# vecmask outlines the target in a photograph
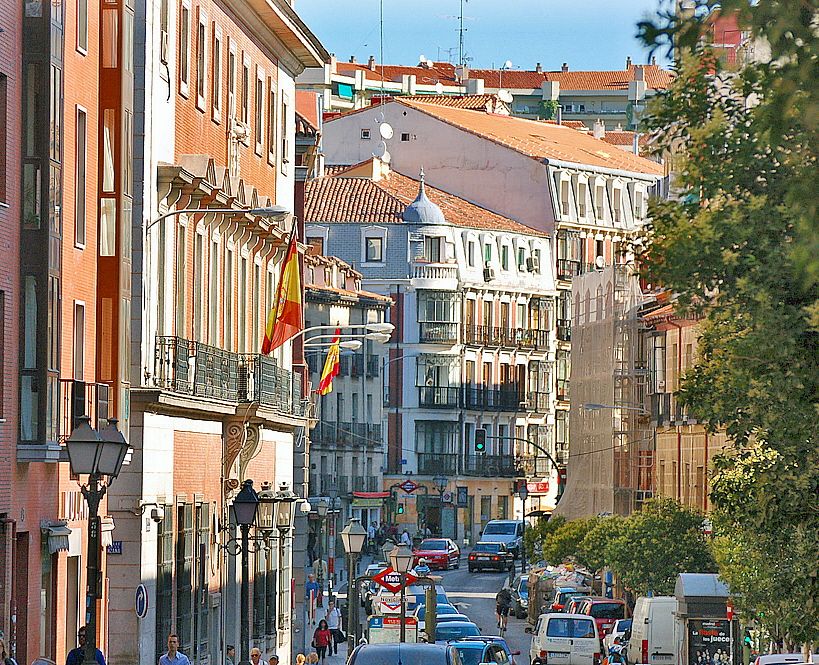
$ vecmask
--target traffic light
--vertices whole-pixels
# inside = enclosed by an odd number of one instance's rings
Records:
[[[397,506],[397,511],[396,511],[398,515],[404,514],[404,505],[401,503],[400,502]]]
[[[475,453],[486,453],[486,430],[482,428],[475,429],[474,448]]]
[[[559,501],[565,489],[567,478],[567,471],[566,467],[558,467],[558,481],[556,501],[557,500]]]

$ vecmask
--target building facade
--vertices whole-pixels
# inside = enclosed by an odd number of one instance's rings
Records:
[[[388,519],[412,530],[427,526],[433,532],[474,542],[487,520],[520,516],[521,507],[514,494],[514,479],[525,477],[539,481],[544,505],[554,504],[556,471],[536,454],[528,440],[557,456],[550,433],[554,425],[553,367],[555,294],[549,244],[545,234],[389,169],[381,160],[372,159],[309,184],[306,210],[307,238],[361,269],[365,288],[391,296],[390,320],[395,326],[385,370],[386,453],[384,486],[393,496]],[[487,451],[475,452],[475,429],[487,431]],[[420,488],[407,492],[399,485],[409,479]]]
[[[306,66],[320,66],[327,54],[287,1],[260,4],[252,0],[234,3],[229,11],[217,1],[141,3],[137,9],[134,57],[139,115],[135,118],[133,239],[134,261],[129,294],[135,301],[130,322],[133,338],[129,351],[132,460],[109,494],[122,552],[112,566],[108,656],[110,663],[152,663],[164,650],[168,632],[178,633],[182,650],[196,663],[224,662],[226,645],[236,645],[239,658],[253,645],[290,663],[300,618],[294,609],[297,551],[304,546],[292,530],[250,553],[251,612],[248,617],[251,644],[240,643],[240,555],[230,506],[244,480],[254,479],[256,490],[289,488],[306,497],[297,469],[304,466],[307,417],[306,379],[299,341],[286,343],[267,357],[260,353],[267,313],[271,310],[296,209],[295,76]],[[145,585],[148,610],[142,619],[133,612],[133,589]]]

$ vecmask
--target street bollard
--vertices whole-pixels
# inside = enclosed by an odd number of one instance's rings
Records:
[[[425,616],[425,632],[427,636],[427,641],[433,645],[436,641],[437,613],[437,590],[433,584],[426,589],[425,596],[426,601]]]

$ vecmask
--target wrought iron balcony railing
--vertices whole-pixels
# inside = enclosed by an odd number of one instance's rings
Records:
[[[455,453],[423,453],[418,453],[418,474],[439,474],[462,475],[476,477],[516,477],[519,472],[519,465],[513,456],[488,454],[482,455],[467,455]]]
[[[383,445],[381,424],[350,422],[340,422],[320,421],[310,433],[310,440],[320,446],[331,447],[358,446],[369,446],[378,447]]]
[[[557,319],[557,336],[558,340],[563,341],[571,341],[571,335],[572,325],[570,319]]]
[[[558,280],[570,280],[581,273],[581,262],[576,260],[566,259],[558,259],[556,269]]]
[[[458,324],[455,322],[419,322],[419,341],[431,343],[440,343],[453,344],[458,342]]]
[[[549,330],[521,328],[511,328],[476,325],[463,325],[463,340],[465,344],[496,347],[523,348],[527,349],[548,350],[549,346]]]
[[[531,391],[526,394],[526,410],[541,413],[547,413],[550,407],[550,392]]]
[[[454,408],[459,406],[459,400],[461,389],[457,387],[424,386],[418,387],[419,399],[419,406],[437,408]]]
[[[525,401],[521,396],[516,386],[505,388],[489,388],[469,386],[464,388],[463,401],[463,407],[472,410],[488,410],[492,409],[513,411],[524,410],[525,406]],[[520,406],[524,402],[524,409]]]

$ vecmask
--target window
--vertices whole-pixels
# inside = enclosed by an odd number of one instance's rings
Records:
[[[189,78],[190,36],[190,9],[189,5],[183,2],[180,13],[179,44],[179,75],[180,93],[184,96],[189,95]]]
[[[173,567],[174,563],[173,530],[173,512],[171,506],[165,506],[163,519],[157,527],[157,566],[156,577],[157,581],[156,602],[156,632],[160,635],[168,635],[172,630]],[[157,640],[157,659],[165,650],[165,646],[161,640]]]
[[[192,619],[194,548],[193,506],[189,504],[182,504],[177,506],[177,533],[175,570],[176,580],[176,629],[180,637],[180,651],[184,648],[186,653],[191,653]]]
[[[613,218],[615,222],[620,222],[622,213],[621,208],[621,197],[622,193],[620,188],[618,187],[613,189],[613,199],[612,203],[613,213]]]
[[[197,341],[204,341],[203,334],[204,321],[203,318],[205,309],[204,296],[204,280],[205,264],[204,247],[205,241],[203,233],[195,233],[194,242],[194,318],[193,322],[194,328],[194,339]],[[181,334],[178,330],[177,334]]]
[[[324,238],[320,237],[307,237],[307,244],[311,250],[309,253],[312,255],[324,255]]]
[[[5,292],[0,290],[0,419],[5,418],[4,403],[5,373]]]
[[[419,337],[420,341],[433,342],[457,342],[459,301],[455,292],[420,290],[418,294],[418,307]]]
[[[384,262],[383,253],[383,237],[367,237],[365,240],[365,262]]]
[[[73,379],[80,381],[84,381],[84,362],[85,340],[85,303],[75,302],[74,307],[73,348]]]
[[[506,272],[509,268],[509,249],[508,245],[504,244],[501,247],[501,268]]]
[[[255,151],[257,155],[261,156],[264,140],[264,130],[263,125],[265,96],[264,95],[264,71],[257,67],[256,70],[254,118],[254,141]]]
[[[177,226],[176,250],[177,254],[176,258],[175,273],[176,277],[175,330],[175,335],[185,338],[185,314],[186,296],[187,264],[186,249],[187,247],[186,228],[185,224],[181,223]]]
[[[260,316],[260,304],[262,280],[261,279],[261,263],[254,263],[253,271],[252,308],[252,331],[251,336],[252,352],[256,352],[260,347],[260,333],[261,329]]]
[[[196,54],[197,60],[197,76],[196,78],[197,108],[205,112],[206,86],[206,70],[207,66],[206,49],[206,18],[200,9],[199,20],[197,26],[197,42],[196,46],[197,50]]]
[[[0,73],[0,201],[6,202],[7,198],[7,152],[8,130],[7,115],[8,111],[7,106],[7,95],[8,83],[6,75]]]
[[[467,259],[469,267],[475,267],[476,263],[476,245],[475,241],[470,240],[467,244]]]
[[[401,137],[400,138],[401,142],[409,142],[410,140],[410,134],[408,133],[401,133]]]
[[[238,310],[237,322],[238,330],[238,352],[245,353],[249,350],[246,348],[247,340],[247,291],[248,269],[248,258],[244,256],[240,256],[239,262],[237,308]]]
[[[84,54],[87,54],[88,44],[88,5],[87,0],[77,0],[77,50]]]
[[[84,246],[86,241],[87,185],[87,115],[84,109],[77,107],[76,128],[76,158],[75,191],[75,245]]]
[[[229,50],[228,67],[228,111],[230,118],[235,118],[236,110],[236,82],[237,70],[235,45],[231,45]]]
[[[275,82],[272,78],[268,78],[268,107],[267,111],[268,115],[267,132],[267,155],[268,164],[275,165],[276,153],[276,93]]]
[[[484,262],[487,264],[491,262],[492,256],[492,247],[490,243],[486,243],[484,246]]]
[[[604,210],[605,190],[602,185],[598,185],[595,189],[595,212],[597,220],[602,220],[604,217]]]
[[[167,65],[169,61],[168,45],[169,29],[169,6],[170,0],[161,0],[160,7],[160,62]],[[160,75],[163,79],[168,80],[165,76],[165,71],[161,71]]]
[[[601,238],[595,241],[595,259],[600,258],[604,258],[604,242]]]
[[[564,179],[560,183],[560,190],[561,212],[564,216],[569,216],[569,207],[570,203],[569,192],[570,185],[569,181]]]
[[[132,195],[133,175],[133,143],[132,120],[132,112],[128,109],[124,109],[123,114],[123,128],[124,140],[123,151],[124,149],[122,184],[123,193],[130,196]],[[130,226],[124,227],[124,233],[128,233]]]
[[[361,139],[364,140],[370,140],[371,136],[371,130],[369,129],[361,129]]]
[[[578,215],[581,219],[586,217],[586,201],[588,193],[588,185],[584,182],[580,182],[578,185]]]
[[[224,347],[229,350],[233,350],[233,251],[227,248],[225,252],[223,279],[224,278],[223,290],[224,296],[224,317],[223,321],[224,329]]]
[[[280,120],[281,124],[281,167],[282,173],[286,174],[286,165],[289,161],[289,147],[288,124],[288,103],[282,98],[281,107],[281,116]]]
[[[209,292],[209,303],[208,307],[209,315],[209,323],[208,338],[211,345],[218,346],[219,339],[218,334],[218,323],[219,319],[218,315],[219,293],[219,265],[218,252],[219,248],[218,241],[211,242],[210,265],[209,282],[208,286]]]
[[[442,251],[443,237],[424,236],[424,256],[427,261],[434,263],[440,263],[442,260]]]
[[[644,210],[645,194],[641,190],[637,189],[634,194],[634,216],[641,219],[644,215]]]
[[[249,60],[246,54],[243,58],[243,62],[241,78],[241,121],[247,125],[249,122],[249,97],[250,93],[249,82]]]
[[[214,24],[213,31],[212,62],[212,118],[217,122],[221,121],[222,99],[222,57],[221,53],[222,37],[221,29]]]

